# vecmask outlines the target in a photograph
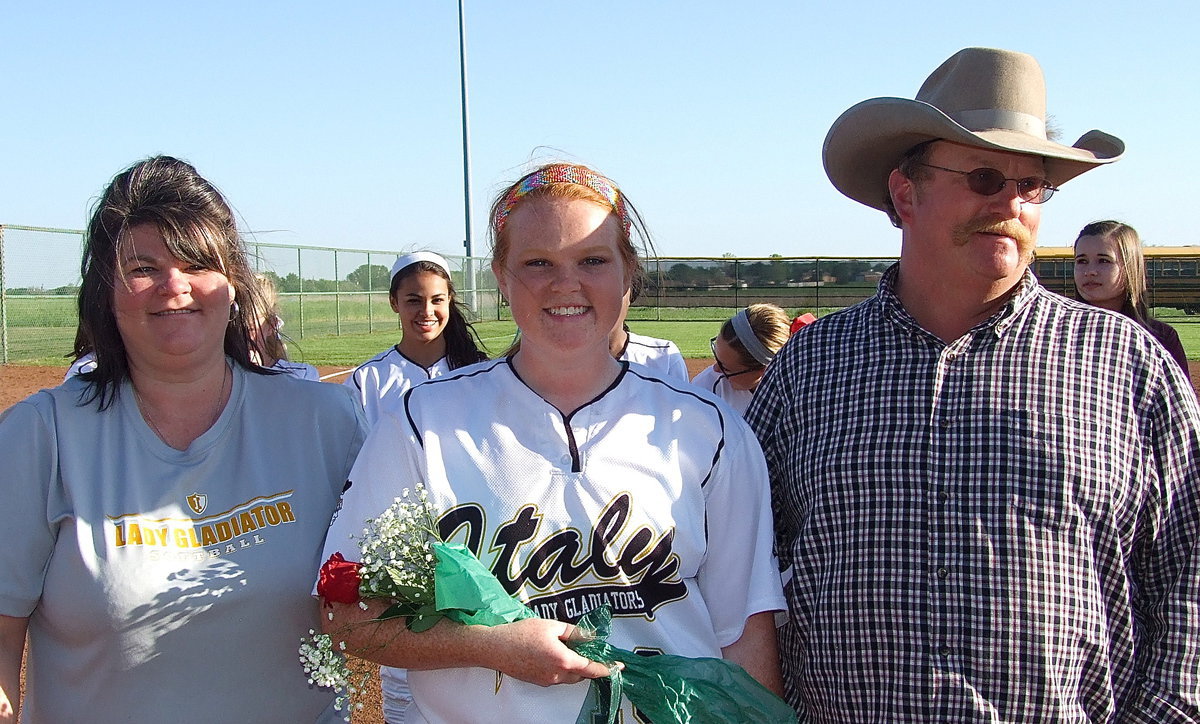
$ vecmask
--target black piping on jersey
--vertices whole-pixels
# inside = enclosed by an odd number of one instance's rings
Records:
[[[432,379],[429,371],[432,366],[426,367],[408,357],[399,349],[398,345],[394,345],[388,349],[378,354],[361,364],[351,373],[351,378],[354,382],[356,388],[361,392],[362,388],[357,377],[358,370],[370,363],[384,360],[388,356],[394,353],[403,359],[423,370],[426,374],[428,379]],[[433,364],[435,364],[442,359],[446,359],[444,355]]]
[[[570,421],[574,414],[601,399],[618,386],[623,377],[629,371],[629,363],[625,361],[618,361],[621,369],[610,385],[593,398],[568,414],[561,413],[568,442],[568,447],[572,462],[571,469],[572,474],[582,472],[582,465],[578,447]],[[511,362],[511,358],[506,358],[513,374],[520,382],[532,391],[533,389],[521,377]]]
[[[720,423],[720,441],[716,449],[708,472],[701,483],[702,489],[711,478],[712,473],[723,451],[725,440],[725,420],[720,408],[712,402],[688,389],[671,384],[673,381],[640,374],[636,370],[629,369],[630,373],[646,381],[663,385],[679,393],[693,397],[713,408]]]
[[[626,335],[626,340],[620,352],[615,356],[619,359],[624,357],[632,340],[632,335],[627,324],[622,327]],[[667,350],[671,347],[669,341],[664,344],[651,345],[640,342],[635,343],[639,346],[659,350]]]
[[[691,396],[712,407],[715,412],[720,423],[720,440],[711,462],[709,471],[701,482],[702,489],[706,486],[710,479],[723,450],[725,441],[725,420],[720,408],[712,402],[696,394],[692,391],[678,387],[668,381],[655,377],[650,377],[631,371],[631,373],[643,379],[653,383],[662,384],[679,393]],[[704,538],[707,544],[709,538],[708,525],[709,513],[706,505],[704,516]]]
[[[461,374],[455,374],[429,380],[421,385],[410,387],[402,397],[405,414],[411,429],[416,437],[419,444],[423,447],[424,443],[421,432],[412,416],[410,405],[410,398],[413,392],[420,387],[437,384],[464,377],[471,377],[491,371],[500,363],[506,362],[505,358],[492,360],[495,364],[486,366],[472,372]]]
[[[570,422],[571,416],[580,410],[599,400],[618,386],[625,375],[630,374],[648,382],[663,385],[681,394],[688,395],[713,408],[720,423],[720,441],[715,451],[708,471],[701,483],[701,487],[705,486],[711,478],[713,470],[723,451],[725,440],[725,421],[721,409],[711,401],[697,394],[692,390],[682,386],[678,386],[671,381],[652,376],[643,375],[633,369],[628,361],[618,361],[622,369],[611,384],[594,398],[578,408],[569,415],[563,415],[569,449],[572,459],[572,472],[581,472],[582,468],[578,448]],[[502,363],[508,365],[513,375],[527,387],[529,387],[517,372],[509,357],[492,360],[493,364],[487,365],[469,373],[448,376],[434,379],[421,385],[421,388],[439,384],[463,377],[470,377],[490,372]],[[412,416],[410,404],[410,397],[418,387],[414,386],[405,393],[402,399],[407,420],[420,445],[424,445],[423,437]]]

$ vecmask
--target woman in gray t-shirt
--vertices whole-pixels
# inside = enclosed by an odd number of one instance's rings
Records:
[[[331,695],[309,687],[294,654],[297,641],[320,621],[309,591],[327,525],[363,436],[361,410],[341,386],[312,384],[266,370],[250,361],[250,327],[262,303],[230,210],[220,193],[183,161],[159,156],[137,163],[113,179],[96,208],[87,232],[77,340],[82,350],[95,352],[96,368],[19,403],[0,416],[0,524],[7,532],[0,562],[0,705],[23,706],[26,720],[113,722],[164,716],[175,722],[332,721]],[[26,638],[29,650],[25,699],[18,703],[18,672]]]

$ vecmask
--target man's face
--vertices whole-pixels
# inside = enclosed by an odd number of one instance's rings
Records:
[[[1020,200],[1014,181],[1008,181],[1000,192],[988,197],[970,190],[965,175],[926,167],[919,170],[928,177],[917,184],[893,171],[891,186],[905,229],[904,257],[920,264],[931,264],[948,282],[969,285],[977,283],[990,285],[1000,281],[1019,277],[1031,261],[1040,219],[1041,205]],[[968,172],[980,168],[994,168],[1011,179],[1045,175],[1041,157],[980,149],[940,140],[931,147],[926,164]]]

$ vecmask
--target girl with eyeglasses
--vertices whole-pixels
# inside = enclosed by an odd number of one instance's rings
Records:
[[[694,384],[721,397],[743,416],[768,365],[790,336],[792,321],[783,309],[774,304],[752,304],[724,322],[718,335],[710,339],[710,346],[715,360],[714,364],[698,373],[693,380]]]

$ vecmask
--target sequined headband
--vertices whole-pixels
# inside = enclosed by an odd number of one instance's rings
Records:
[[[540,169],[525,177],[506,194],[496,216],[496,234],[500,233],[504,227],[509,215],[520,200],[536,188],[558,183],[581,185],[592,189],[602,196],[619,218],[625,233],[629,234],[631,224],[627,208],[621,193],[612,181],[585,167],[565,164],[553,164]]]

